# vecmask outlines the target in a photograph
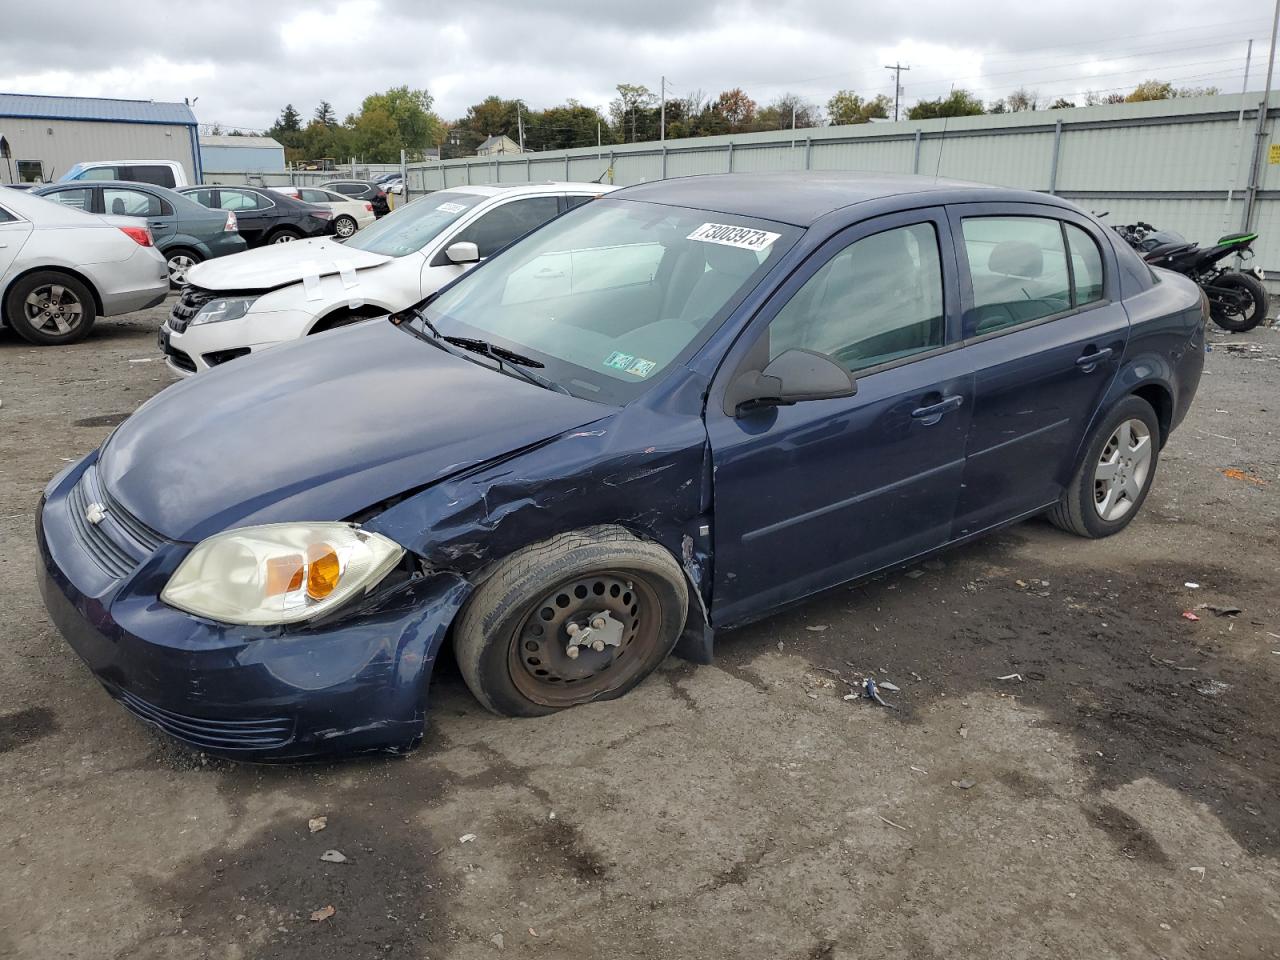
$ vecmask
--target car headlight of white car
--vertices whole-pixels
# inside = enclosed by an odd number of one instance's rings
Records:
[[[203,305],[190,322],[190,325],[219,322],[237,319],[245,316],[252,304],[257,300],[255,296],[245,298],[222,298],[213,300]]]
[[[404,552],[402,546],[383,536],[342,522],[272,524],[231,530],[205,539],[184,559],[161,593],[161,599],[171,606],[202,617],[226,623],[253,625],[287,624],[311,619],[334,609],[354,597],[367,593],[398,563]]]

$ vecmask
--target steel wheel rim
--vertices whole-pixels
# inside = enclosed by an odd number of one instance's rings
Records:
[[[1109,522],[1121,519],[1134,509],[1149,479],[1153,455],[1151,431],[1145,423],[1138,419],[1127,419],[1117,426],[1105,445],[1094,470],[1094,507],[1101,519]]]
[[[71,334],[83,321],[83,305],[77,295],[64,285],[51,283],[38,287],[29,294],[23,304],[24,313],[28,322],[37,330],[50,330],[61,335]]]
[[[355,223],[349,219],[343,219],[338,221],[336,229],[337,234],[342,237],[349,237],[355,233]]]
[[[619,687],[645,668],[660,637],[661,605],[652,585],[640,575],[618,571],[604,571],[570,578],[555,587],[530,606],[510,638],[508,665],[513,684],[524,697],[540,705],[556,708],[587,702]],[[623,624],[620,644],[598,651],[584,645],[575,659],[566,654],[570,639],[569,624],[584,626],[603,611]]]
[[[171,283],[181,285],[185,282],[187,272],[196,262],[193,257],[182,255],[176,255],[168,259],[169,277]]]

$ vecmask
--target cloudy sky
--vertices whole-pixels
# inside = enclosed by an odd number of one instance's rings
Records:
[[[401,84],[428,88],[442,117],[455,118],[488,93],[521,98],[537,109],[574,98],[593,106],[606,106],[619,82],[643,84],[656,92],[665,73],[671,97],[741,86],[761,104],[790,91],[822,104],[839,87],[870,95],[894,91],[885,63],[906,63],[904,103],[945,95],[953,85],[967,87],[989,101],[1023,85],[1049,98],[1128,89],[1147,76],[1238,92],[1244,77],[1246,41],[1255,37],[1250,89],[1261,89],[1273,8],[1269,0],[1210,5],[1194,0],[1167,0],[1158,6],[1135,0],[1074,0],[1070,3],[997,0],[968,4],[939,0],[867,4],[838,0],[653,0],[612,4],[589,0],[467,0],[450,4],[403,0],[309,0],[302,4],[265,4],[257,0],[194,0],[176,7],[170,0],[133,0],[127,4],[68,0],[52,21],[43,5],[26,2],[5,13],[0,34],[0,91],[171,100],[199,97],[195,110],[201,122],[260,129],[269,125],[287,101],[309,116],[318,100],[329,99],[341,116],[356,108],[365,94]]]

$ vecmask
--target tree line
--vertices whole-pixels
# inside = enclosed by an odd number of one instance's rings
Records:
[[[434,100],[428,91],[401,86],[365,97],[359,109],[340,122],[331,103],[321,100],[307,123],[293,104],[287,104],[266,134],[284,144],[289,161],[359,158],[365,162],[396,163],[403,148],[411,162],[436,151],[445,159],[473,155],[490,136],[506,136],[529,152],[659,140],[664,122],[667,139],[866,123],[891,118],[894,100],[882,94],[865,97],[850,89],[837,90],[822,106],[790,92],[762,106],[738,86],[711,97],[700,91],[664,102],[644,85],[618,84],[616,97],[602,110],[573,101],[539,110],[531,109],[525,101],[492,95],[469,107],[464,116],[448,123],[432,110]],[[966,89],[956,88],[944,97],[916,101],[902,111],[911,120],[1076,107],[1071,98],[1042,98],[1037,91],[1023,87],[988,103]],[[1141,82],[1129,93],[1086,94],[1082,105],[1158,100],[1219,93],[1216,87],[1189,88],[1154,79]]]

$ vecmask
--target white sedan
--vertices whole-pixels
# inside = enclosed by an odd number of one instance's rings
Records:
[[[195,265],[187,274],[188,283],[160,332],[160,343],[170,369],[180,375],[190,375],[289,340],[404,309],[421,300],[495,252],[568,209],[614,189],[595,183],[549,183],[541,184],[459,186],[429,194],[398,209],[341,243],[329,238],[314,238],[281,245],[271,245]]]
[[[41,346],[71,343],[87,336],[97,317],[123,314],[162,303],[169,290],[169,272],[165,258],[156,251],[149,227],[135,218],[91,214],[24,192],[0,186],[0,320],[25,340]]]
[[[272,187],[271,189],[307,203],[333,210],[334,233],[340,238],[347,239],[357,231],[375,222],[376,216],[371,202],[352,198],[327,189],[311,187]]]

